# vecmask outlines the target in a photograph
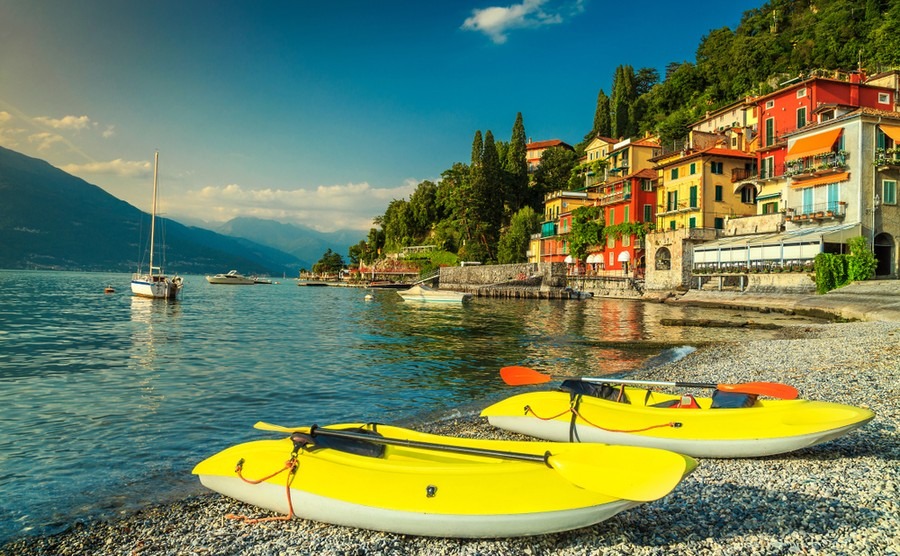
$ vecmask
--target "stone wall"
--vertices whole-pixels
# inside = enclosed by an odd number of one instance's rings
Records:
[[[539,287],[543,290],[566,287],[566,265],[562,263],[519,263],[521,264],[466,266],[443,267],[440,270],[439,287],[443,289],[451,289],[459,291],[473,291],[489,286],[498,287],[507,286],[511,287],[530,286]]]

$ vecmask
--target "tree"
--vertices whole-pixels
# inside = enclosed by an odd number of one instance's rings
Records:
[[[506,155],[503,159],[503,169],[505,176],[504,198],[510,214],[513,214],[526,204],[528,197],[528,189],[529,185],[526,156],[526,150],[527,140],[521,112],[518,112],[513,127],[510,141],[506,149]]]
[[[535,210],[542,212],[544,194],[566,189],[573,169],[578,160],[575,153],[568,149],[561,147],[552,147],[545,150],[542,154],[540,163],[533,175],[534,183],[532,188],[537,195],[537,205],[532,205]]]
[[[604,226],[601,207],[583,206],[575,209],[572,214],[572,229],[568,236],[569,252],[575,260],[585,260],[589,248],[600,243]]]
[[[594,117],[592,130],[584,137],[584,142],[589,142],[597,136],[610,137],[612,134],[612,124],[610,110],[610,100],[602,88],[598,94]]]
[[[513,215],[509,226],[500,238],[497,250],[497,259],[500,264],[509,264],[527,262],[527,252],[529,248],[531,235],[539,231],[542,217],[530,207],[525,207]]]
[[[344,261],[340,254],[333,252],[329,247],[319,261],[313,265],[312,269],[314,273],[320,274],[335,273],[341,270],[344,266]]]

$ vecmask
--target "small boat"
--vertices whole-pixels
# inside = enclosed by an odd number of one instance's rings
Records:
[[[216,492],[274,512],[331,524],[414,535],[446,537],[504,537],[537,535],[594,525],[622,511],[669,494],[697,465],[692,458],[664,450],[604,445],[468,439],[439,436],[382,424],[347,424],[289,428],[259,423],[255,427],[291,435],[278,440],[257,440],[233,446],[197,464],[193,470],[205,486]]]
[[[267,278],[255,276],[254,276],[250,278],[252,278],[255,284],[260,284],[269,285],[273,284],[272,280]]]
[[[104,293],[108,294],[115,293],[115,289],[110,285],[107,285],[104,290]]]
[[[819,444],[841,436],[863,425],[875,416],[867,409],[834,403],[797,399],[759,399],[753,394],[717,391],[710,397],[666,394],[636,387],[566,379],[557,391],[538,391],[516,395],[485,408],[481,413],[493,426],[547,440],[565,442],[596,442],[667,449],[695,457],[722,458],[757,457],[785,453]]]
[[[252,277],[247,277],[242,275],[235,270],[231,270],[225,274],[218,274],[214,276],[206,276],[206,280],[211,284],[220,284],[243,285],[252,285],[256,283]]]
[[[423,284],[417,284],[408,289],[396,292],[406,301],[437,303],[461,303],[472,298],[474,294],[449,290],[434,289]]]
[[[409,283],[399,282],[394,282],[387,280],[383,280],[381,281],[372,281],[367,284],[366,287],[372,289],[408,289],[411,285]]]
[[[131,282],[131,289],[133,294],[138,296],[152,298],[176,299],[183,290],[183,279],[177,275],[171,278],[165,275],[161,266],[154,266],[155,237],[157,214],[158,180],[158,151],[154,158],[154,170],[149,251],[149,265],[148,272],[140,272],[134,273]]]

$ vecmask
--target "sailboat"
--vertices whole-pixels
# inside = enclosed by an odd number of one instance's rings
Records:
[[[181,277],[175,276],[171,279],[164,274],[161,266],[154,266],[155,235],[158,187],[158,150],[155,154],[154,165],[153,194],[152,200],[149,260],[149,270],[146,274],[140,269],[132,276],[131,287],[132,293],[138,296],[152,298],[177,299],[178,295],[182,290],[183,282]]]

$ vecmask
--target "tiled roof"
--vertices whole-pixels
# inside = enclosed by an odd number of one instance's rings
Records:
[[[564,146],[569,148],[573,148],[564,142],[558,139],[551,139],[553,140],[548,140],[529,143],[525,146],[527,150],[534,150],[548,148],[556,146]]]

